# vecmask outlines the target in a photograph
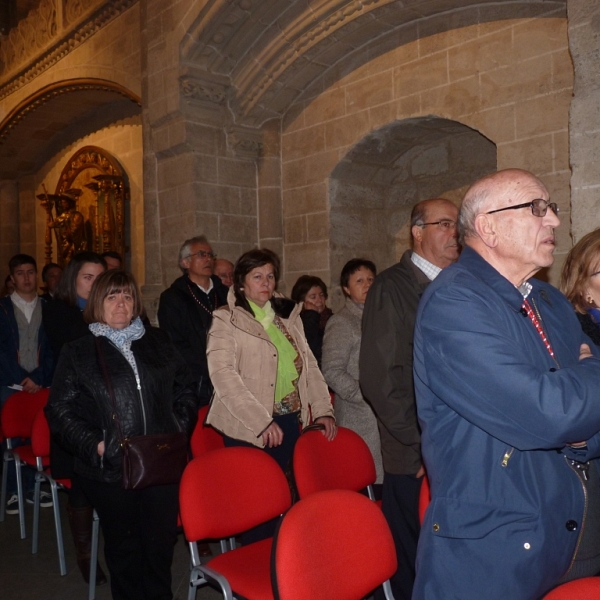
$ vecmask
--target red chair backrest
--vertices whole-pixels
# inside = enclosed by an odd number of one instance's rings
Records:
[[[51,437],[49,428],[45,414],[43,409],[40,409],[37,414],[34,420],[31,435],[31,445],[34,456],[44,458],[50,456],[50,441]]]
[[[261,449],[243,447],[230,447],[212,451],[193,459],[186,467],[180,485],[180,513],[186,538],[190,542],[202,539],[222,539],[238,534],[278,516],[285,512],[291,504],[291,496],[286,477],[276,461]]]
[[[1,417],[2,429],[3,433],[6,438],[30,438],[34,420],[39,410],[46,405],[49,393],[49,388],[43,388],[39,392],[32,394],[23,391],[17,392],[9,397],[3,407]]]
[[[320,491],[338,489],[344,489],[354,491],[359,491],[374,483],[376,479],[376,472],[373,457],[367,445],[361,437],[350,429],[339,427],[336,438],[330,442],[322,435],[321,431],[308,431],[302,434],[296,444],[293,457],[293,466],[295,481],[300,497],[304,498],[310,494]]]
[[[192,454],[194,458],[213,450],[224,448],[224,441],[222,435],[212,427],[204,424],[205,419],[208,412],[209,406],[202,406],[198,412],[198,420],[190,441],[190,446]]]
[[[424,520],[426,511],[429,505],[431,500],[430,489],[428,480],[427,475],[423,475],[419,499],[419,514],[420,524],[422,525]]]
[[[397,566],[396,552],[392,536],[384,516],[376,504],[361,494],[345,490],[329,490],[313,494],[297,503],[286,513],[274,538],[272,553],[272,579],[274,595],[277,600],[361,600],[395,573]]]
[[[598,600],[600,597],[600,577],[588,577],[566,583],[559,586],[547,594],[543,600]]]

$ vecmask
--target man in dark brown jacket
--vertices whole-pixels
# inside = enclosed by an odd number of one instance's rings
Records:
[[[420,432],[417,420],[413,380],[413,339],[416,314],[420,298],[427,286],[441,270],[457,260],[459,253],[457,230],[458,209],[451,201],[439,198],[419,202],[413,209],[411,216],[411,232],[413,249],[405,252],[400,262],[381,273],[376,279],[368,294],[362,321],[362,337],[360,357],[360,384],[364,395],[375,411],[380,432],[384,471],[383,496],[383,510],[394,537],[398,558],[398,570],[391,580],[395,600],[410,600],[415,574],[415,561],[419,531],[418,500],[424,470],[421,457]]]

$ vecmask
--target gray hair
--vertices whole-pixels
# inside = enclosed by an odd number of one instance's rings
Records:
[[[198,235],[184,241],[179,251],[179,256],[178,263],[179,267],[183,273],[187,273],[187,269],[182,266],[182,261],[190,255],[192,245],[201,243],[210,246],[207,237],[204,235]]]
[[[459,243],[464,246],[466,239],[477,235],[475,228],[475,222],[477,215],[483,212],[483,208],[487,201],[491,192],[490,187],[479,186],[477,181],[466,193],[459,214],[458,223]]]

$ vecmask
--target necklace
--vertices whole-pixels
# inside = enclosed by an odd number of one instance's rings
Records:
[[[208,314],[212,316],[213,311],[206,307],[206,305],[197,297],[188,281],[187,285],[191,295],[193,298]],[[217,296],[216,291],[213,287],[213,299],[214,297],[213,304],[216,309],[217,307]],[[210,295],[209,298],[210,301]]]

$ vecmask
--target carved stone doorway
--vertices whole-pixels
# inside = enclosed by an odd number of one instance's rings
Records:
[[[497,169],[497,152],[495,144],[478,132],[458,122],[432,116],[392,122],[368,134],[350,150],[333,171],[329,183],[330,215],[330,267],[332,287],[332,307],[341,304],[341,291],[336,284],[343,265],[352,257],[364,257],[374,261],[379,272],[397,262],[404,251],[410,247],[410,214],[415,202],[434,197],[445,197],[459,206],[467,187],[478,178]]]

